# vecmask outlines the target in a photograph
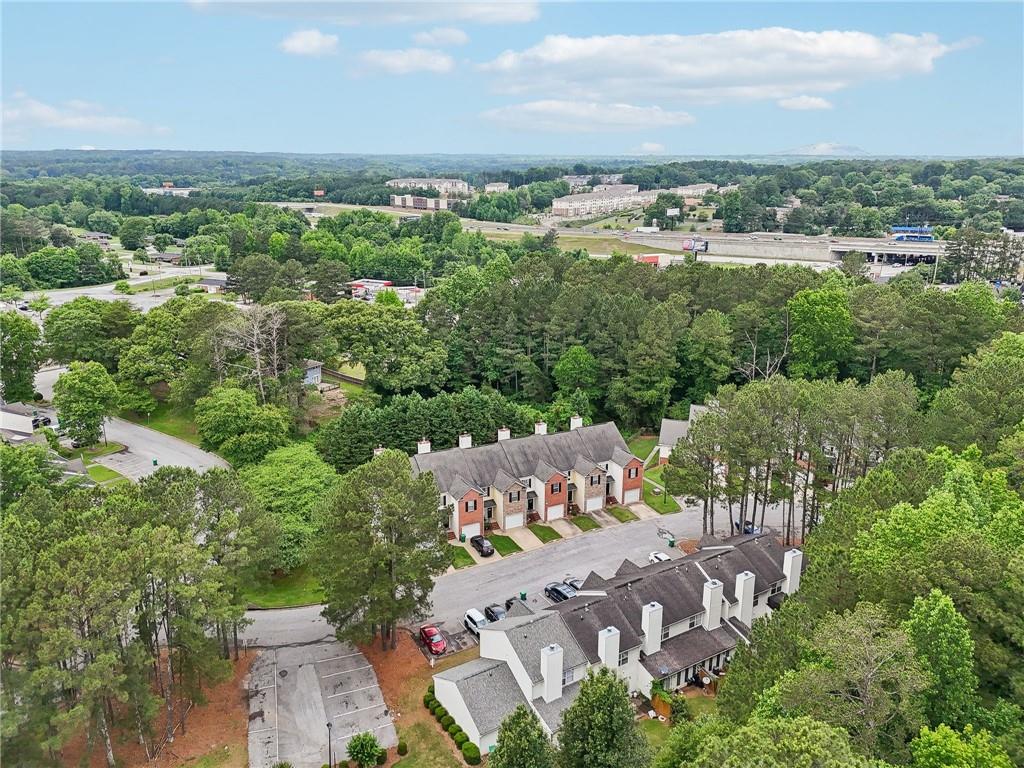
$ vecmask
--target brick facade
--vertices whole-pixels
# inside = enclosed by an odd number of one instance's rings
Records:
[[[528,489],[523,486],[516,484],[504,490],[502,499],[503,509],[503,518],[500,522],[501,526],[505,528],[505,519],[511,515],[522,514],[524,523],[526,520]],[[509,494],[514,494],[519,493],[519,501],[509,501]]]
[[[480,532],[483,533],[484,511],[484,506],[483,499],[480,493],[474,490],[470,490],[458,501],[458,530],[455,531],[456,535],[461,534],[466,526],[476,523],[480,524]],[[467,510],[467,502],[476,501],[476,509],[472,511]]]
[[[547,512],[550,507],[559,505],[563,505],[563,516],[567,510],[568,484],[570,480],[560,473],[557,473],[547,480],[544,487],[543,498],[543,519],[547,521],[548,517]],[[560,490],[556,493],[552,492],[552,484],[560,484]]]
[[[626,491],[636,489],[640,489],[642,498],[643,482],[643,463],[638,459],[632,459],[623,469],[622,490],[620,496],[620,501],[624,500]],[[629,478],[629,471],[634,468],[638,470],[636,478]]]

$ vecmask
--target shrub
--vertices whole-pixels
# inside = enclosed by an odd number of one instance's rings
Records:
[[[440,723],[443,728],[447,730],[452,726],[454,722],[454,718],[451,716],[446,714],[445,716],[440,719]]]
[[[379,765],[383,765],[387,762],[388,754],[386,749],[381,748],[377,755],[376,764]]]
[[[461,731],[454,735],[454,741],[457,747],[461,748],[469,739],[468,735]]]
[[[190,293],[190,289],[187,283],[183,283],[175,286],[174,291],[175,295],[180,296],[185,296]]]
[[[446,728],[449,735],[453,738],[462,730],[458,724],[454,722]]]
[[[435,692],[435,686],[433,682],[431,682],[428,686],[427,690],[432,696]]]
[[[116,293],[123,294],[129,294],[134,293],[129,283],[125,280],[120,280],[115,283],[113,291]]]
[[[425,707],[429,709],[436,703],[436,699],[429,692],[424,695],[423,702]]]
[[[354,735],[349,741],[347,748],[348,757],[355,762],[361,768],[367,768],[378,763],[380,752],[382,751],[381,746],[372,732],[365,732]]]
[[[479,765],[481,761],[480,749],[473,743],[468,741],[463,744],[461,748],[463,756],[467,764],[472,765]]]
[[[670,704],[671,708],[671,721],[673,725],[682,722],[687,721],[692,719],[691,713],[687,701],[686,697],[680,694],[675,694],[671,696]]]
[[[397,746],[397,754],[400,756],[405,756],[408,752],[408,748],[407,744],[404,740],[400,740]]]
[[[435,717],[440,721],[444,718],[448,716],[448,711],[442,706],[438,706],[434,712]]]

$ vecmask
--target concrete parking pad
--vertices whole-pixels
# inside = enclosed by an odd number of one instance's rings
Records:
[[[468,541],[465,543],[456,543],[467,551],[476,563],[479,564],[501,560],[502,556],[495,550],[493,554],[485,558],[478,553],[476,549],[471,546]]]
[[[398,742],[392,719],[380,691],[373,668],[356,648],[334,641],[326,641],[307,645],[288,646],[264,650],[254,663],[250,676],[249,765],[253,768],[268,768],[278,762],[288,762],[296,768],[318,768],[328,762],[327,722],[332,722],[331,733],[335,759],[344,755],[348,740],[359,732],[372,731],[383,746],[392,746]]]
[[[642,502],[639,502],[628,505],[628,509],[634,513],[639,519],[651,519],[663,517],[660,514],[647,504]]]
[[[550,527],[557,531],[564,539],[572,538],[583,533],[578,527],[565,518],[560,518],[545,523]]]
[[[604,510],[594,510],[589,513],[593,519],[601,525],[601,527],[609,527],[619,525],[623,524],[622,523]]]
[[[521,547],[524,552],[533,550],[543,546],[543,542],[531,531],[525,527],[519,527],[504,531],[505,534]]]

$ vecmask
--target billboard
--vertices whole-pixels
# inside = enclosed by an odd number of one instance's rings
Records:
[[[677,208],[668,208],[666,211],[666,217],[678,217],[680,214],[680,208],[676,207]]]

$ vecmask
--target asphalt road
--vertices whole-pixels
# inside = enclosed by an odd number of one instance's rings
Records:
[[[144,312],[162,304],[175,296],[173,288],[166,288],[155,291],[146,291],[128,295],[115,293],[112,283],[99,285],[43,291],[50,299],[52,306],[59,306],[82,296],[86,296],[107,301],[126,300]],[[135,285],[169,277],[183,276],[224,277],[224,273],[214,271],[209,267],[161,267],[158,273],[153,265],[146,265],[150,272],[148,276],[128,278],[129,285]],[[36,292],[29,292],[29,297],[34,296]]]
[[[228,463],[219,457],[185,441],[143,426],[115,417],[107,420],[105,426],[107,440],[120,443],[126,446],[126,451],[98,458],[97,462],[135,480],[152,473],[162,466],[181,466],[203,471],[215,467],[227,467]],[[52,400],[54,382],[66,369],[62,367],[43,369],[36,376],[36,388],[46,400]],[[39,408],[40,412],[50,415],[57,422],[52,408]]]
[[[443,625],[450,632],[459,632],[464,612],[472,607],[482,608],[493,602],[501,602],[525,590],[530,606],[543,607],[549,604],[542,594],[544,585],[570,575],[585,578],[592,570],[609,577],[626,557],[641,565],[646,564],[649,553],[657,549],[678,557],[682,554],[677,550],[670,552],[666,541],[658,536],[658,528],[668,529],[677,539],[698,538],[701,534],[700,512],[689,510],[655,519],[640,520],[549,543],[538,549],[444,574],[437,579],[431,596],[433,607],[432,621]],[[242,634],[250,645],[269,647],[285,644],[304,643],[333,636],[333,630],[320,615],[319,605],[301,608],[249,611],[246,616],[254,622]],[[781,509],[769,509],[765,526],[781,526]],[[715,513],[721,534],[726,535],[728,517],[724,509]]]

